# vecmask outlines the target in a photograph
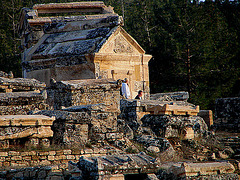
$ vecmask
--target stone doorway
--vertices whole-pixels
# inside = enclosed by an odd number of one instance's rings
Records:
[[[147,179],[147,174],[141,173],[139,174],[128,174],[124,175],[124,180],[136,180],[134,179],[139,180],[143,180]]]

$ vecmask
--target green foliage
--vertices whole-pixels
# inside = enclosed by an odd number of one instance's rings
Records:
[[[239,36],[240,32],[240,8],[239,1],[229,1],[215,0],[217,1],[208,0],[200,4],[196,1],[166,0],[104,0],[105,4],[113,6],[116,13],[124,17],[125,28],[129,34],[135,38],[148,54],[152,54],[153,57],[149,64],[150,74],[150,85],[151,93],[188,90],[190,94],[190,102],[200,105],[201,109],[214,109],[214,103],[216,98],[235,96],[239,96],[240,88],[239,84],[240,78],[240,63],[239,59],[240,55],[240,40]],[[14,76],[21,76],[21,67],[20,52],[18,48],[20,41],[16,31],[21,7],[31,7],[35,4],[44,3],[73,2],[76,0],[10,0],[1,0],[0,5],[1,12],[0,15],[1,22],[0,27],[0,70],[7,72],[13,71]]]

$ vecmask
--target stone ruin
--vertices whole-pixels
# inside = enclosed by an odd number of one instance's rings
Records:
[[[35,166],[31,168],[24,168],[13,171],[9,170],[0,173],[0,178],[57,179],[119,179],[199,179],[203,178],[222,179],[237,179],[239,175],[233,174],[240,170],[240,162],[234,161],[234,166],[228,162],[196,162],[228,158],[229,149],[218,154],[212,151],[211,143],[215,143],[213,134],[208,129],[212,124],[211,111],[201,111],[199,107],[187,102],[189,96],[187,92],[160,93],[150,96],[149,89],[148,62],[150,58],[132,37],[122,29],[123,22],[122,17],[113,12],[113,8],[105,6],[102,2],[77,2],[72,3],[46,4],[34,5],[32,9],[23,8],[21,13],[19,30],[22,40],[22,50],[23,78],[13,78],[12,73],[0,72],[0,144],[0,148],[6,150],[0,153],[0,166],[5,170],[10,167],[18,167]],[[117,79],[123,79],[129,77],[132,97],[136,95],[141,88],[144,92],[144,100],[122,99],[120,92],[121,82]],[[27,152],[7,151],[13,147],[42,148],[41,152],[33,151]],[[203,144],[197,144],[197,140],[209,141],[208,146]],[[51,145],[58,146],[59,150],[47,150]],[[62,16],[49,16],[55,13]],[[39,165],[48,167],[38,169]],[[192,162],[181,162],[187,160]],[[176,163],[170,161],[181,161]]]
[[[33,79],[17,78],[13,78],[13,76],[6,76],[6,73],[1,73],[3,77],[0,77],[0,142],[0,148],[7,148],[11,147],[28,145],[32,146],[37,146],[41,144],[44,147],[48,147],[50,144],[50,140],[53,136],[53,133],[51,129],[52,124],[55,119],[56,118],[52,117],[42,115],[36,116],[28,115],[29,111],[43,110],[50,109],[50,106],[46,102],[47,95],[46,90],[46,84]]]
[[[19,33],[21,37],[23,72],[23,77],[28,78],[34,78],[44,82],[49,86],[51,77],[57,81],[101,78],[123,79],[127,77],[129,80],[132,98],[137,95],[138,90],[142,89],[144,93],[145,98],[149,97],[149,83],[148,62],[152,56],[146,54],[142,47],[122,28],[123,24],[123,18],[115,13],[112,7],[108,7],[102,2],[76,2],[74,3],[44,4],[34,5],[32,9],[27,8],[23,8],[21,13],[20,20]],[[57,16],[62,14],[64,16]]]

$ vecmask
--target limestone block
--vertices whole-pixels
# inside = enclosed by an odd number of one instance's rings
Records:
[[[118,139],[122,139],[123,137],[123,133],[118,133],[120,132],[116,133],[106,133],[106,140],[113,141],[117,140]]]
[[[147,174],[147,180],[158,180],[157,176],[154,174]]]
[[[66,155],[67,155],[71,154],[72,150],[68,149],[64,150],[63,149],[63,154]]]
[[[0,157],[0,162],[4,162],[6,158],[4,157]]]
[[[0,157],[4,157],[8,156],[8,152],[0,152]]]
[[[49,152],[45,151],[47,152],[42,151],[44,152],[38,152],[38,155],[41,156],[45,156],[49,155]]]
[[[21,161],[22,160],[22,156],[13,156],[12,155],[11,160],[17,161]]]
[[[50,161],[54,161],[55,160],[55,156],[50,156],[49,154],[48,159]]]
[[[226,162],[211,162],[207,163],[207,162],[205,163],[179,163],[174,165],[170,168],[170,172],[174,173],[176,176],[181,177],[187,176],[187,177],[203,175],[210,175],[225,174],[229,174],[234,172],[235,170],[234,166],[230,163]]]
[[[44,161],[41,161],[39,165],[43,166],[47,166],[51,164],[51,162],[47,160],[42,160]]]
[[[10,156],[19,156],[20,154],[20,152],[14,151],[9,151],[8,154]]]
[[[100,178],[100,179],[105,180],[124,180],[125,178],[123,174],[117,174],[115,175],[105,175],[101,177]]]
[[[154,146],[149,146],[147,149],[147,151],[155,153],[159,153],[160,151],[160,149],[158,147]]]
[[[49,151],[49,155],[54,156],[56,153],[56,151]]]
[[[194,139],[194,131],[192,127],[185,127],[182,131],[180,137],[183,139]]]
[[[2,115],[4,116],[0,116],[0,126],[36,126],[38,125],[51,126],[53,122],[55,119],[55,117],[50,117],[42,115]]]
[[[93,149],[91,149],[87,148],[89,149],[84,149],[84,154],[92,154],[93,153]]]

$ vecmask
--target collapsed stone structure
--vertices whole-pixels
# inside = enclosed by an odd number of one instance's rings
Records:
[[[19,31],[22,41],[23,56],[22,60],[23,64],[23,77],[34,78],[44,82],[48,85],[50,84],[50,79],[53,78],[57,81],[68,80],[106,78],[120,79],[129,78],[129,80],[132,97],[136,96],[138,90],[142,89],[146,98],[149,97],[149,86],[148,63],[152,55],[147,55],[141,46],[122,28],[123,22],[122,17],[113,12],[113,7],[108,7],[102,2],[76,2],[74,3],[44,4],[33,5],[33,9],[23,8],[21,13]],[[57,16],[62,13],[65,17]],[[57,14],[52,16],[49,14]],[[87,15],[90,14],[96,13],[93,15]],[[70,14],[74,12],[74,15]]]
[[[35,116],[28,115],[29,111],[43,110],[50,109],[50,105],[46,104],[47,94],[45,89],[46,87],[45,83],[42,83],[34,79],[17,78],[13,78],[12,74],[11,77],[5,73],[1,73],[3,77],[0,77],[0,142],[0,148],[7,148],[17,146],[22,146],[26,145],[35,146],[40,145],[47,148],[50,144],[50,140],[53,136],[53,133],[51,129],[52,124],[55,119],[54,117],[45,116],[41,115]]]

